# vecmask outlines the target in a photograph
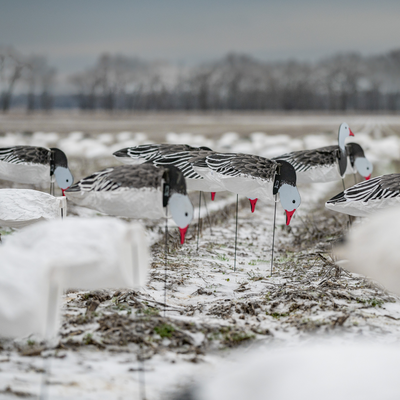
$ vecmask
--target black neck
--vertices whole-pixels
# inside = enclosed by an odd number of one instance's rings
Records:
[[[288,184],[292,186],[296,186],[296,179],[297,179],[295,170],[293,166],[289,163],[285,161],[277,159],[276,161],[278,165],[277,166],[274,182],[273,193],[275,196],[278,192],[280,187],[284,184]]]
[[[166,166],[163,166],[164,170],[163,177],[164,181],[163,194],[163,205],[165,208],[168,203],[169,198],[173,192],[178,193],[186,195],[187,194],[186,189],[186,184],[184,176],[182,172],[177,168],[171,164]]]
[[[351,143],[346,144],[346,149],[347,155],[348,155],[352,166],[354,167],[354,163],[357,158],[362,157],[366,157],[362,148],[359,144],[351,142]]]
[[[57,148],[51,148],[50,173],[50,175],[53,175],[55,169],[60,166],[61,167],[68,168],[68,163],[67,158],[64,152]]]
[[[343,177],[347,168],[347,154],[346,149],[342,150],[339,146],[338,155],[339,172],[341,176],[342,177]]]

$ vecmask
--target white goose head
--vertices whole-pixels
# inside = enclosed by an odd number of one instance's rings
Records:
[[[74,180],[73,176],[71,172],[68,167],[67,157],[64,152],[57,148],[51,148],[51,174],[54,174],[57,183],[65,196],[64,191],[69,188],[73,184]]]
[[[363,176],[366,180],[369,180],[373,171],[373,166],[371,162],[365,157],[360,157],[356,159],[354,164],[359,174]]]
[[[346,144],[346,150],[350,160],[352,167],[356,169],[359,174],[363,176],[367,180],[369,180],[373,171],[373,166],[371,162],[365,157],[364,151],[358,143],[351,142]]]
[[[286,225],[289,225],[292,217],[294,213],[301,203],[301,198],[299,193],[297,187],[289,184],[283,184],[279,190],[280,197],[280,201],[282,206],[285,210],[286,214]]]
[[[183,244],[188,227],[193,218],[193,207],[189,198],[186,192],[186,182],[183,173],[179,169],[172,165],[169,165],[164,167],[165,168],[163,176],[164,182],[165,180],[164,187],[163,202],[164,206],[168,205],[172,218],[177,225],[180,231],[181,244]]]
[[[344,151],[345,149],[345,139],[350,136],[354,136],[354,135],[350,128],[348,124],[344,122],[339,126],[338,137],[338,143],[340,148]]]
[[[193,218],[193,207],[188,196],[178,193],[173,193],[169,199],[168,205],[171,213],[172,218],[179,228],[180,232],[181,240],[181,244],[183,244],[185,239],[185,235],[187,231],[189,225]]]

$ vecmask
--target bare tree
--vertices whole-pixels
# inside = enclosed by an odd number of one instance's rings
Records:
[[[76,97],[78,101],[79,108],[83,110],[92,110],[96,108],[98,92],[98,88],[100,87],[100,79],[93,71],[89,70],[82,73],[77,73],[73,75],[69,79],[70,83],[75,87],[77,92]]]
[[[111,112],[115,109],[197,109],[201,110],[220,109],[276,109],[291,110],[322,109],[342,110],[357,109],[375,110],[382,108],[400,109],[400,51],[396,51],[384,56],[364,57],[356,53],[348,53],[338,54],[314,63],[292,60],[276,63],[260,61],[248,56],[239,54],[229,54],[219,60],[189,68],[175,68],[175,74],[170,74],[174,69],[158,62],[146,62],[136,57],[105,54],[101,55],[94,66],[89,70],[71,77],[70,82],[76,87],[79,106],[83,109],[93,109],[99,107]]]
[[[23,80],[27,87],[27,111],[30,112],[37,108],[36,99],[40,99],[40,107],[44,110],[50,110],[52,107],[52,90],[55,80],[56,74],[56,70],[48,65],[47,59],[43,56],[33,55],[26,59],[26,67],[23,74]]]
[[[356,108],[357,95],[360,81],[363,75],[363,66],[361,55],[354,53],[348,54],[339,54],[325,60],[320,63],[321,67],[325,68],[325,79],[330,99],[330,108],[337,108],[341,110],[346,110],[350,108]]]
[[[0,85],[1,107],[3,112],[7,112],[10,108],[13,92],[18,81],[21,79],[23,71],[26,66],[25,62],[21,55],[16,52],[15,50],[10,47],[6,48],[0,50]]]

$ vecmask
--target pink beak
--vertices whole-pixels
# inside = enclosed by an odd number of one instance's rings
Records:
[[[288,226],[290,223],[292,217],[296,210],[290,211],[285,210],[286,212],[286,225]]]
[[[63,197],[64,195],[65,197],[65,190],[69,189],[67,188],[65,189],[61,189]]]
[[[184,228],[179,228],[180,232],[180,242],[183,246],[185,240],[185,236],[188,229],[188,228],[189,225]]]
[[[371,174],[367,176],[366,175],[365,179],[368,180],[371,178]]]
[[[211,200],[214,201],[215,200],[215,196],[216,192],[211,192]]]
[[[350,132],[349,136],[353,136],[354,138],[354,135],[350,128],[349,129]]]
[[[258,199],[258,198],[254,199],[249,199],[251,206],[251,212],[254,213],[256,204]]]

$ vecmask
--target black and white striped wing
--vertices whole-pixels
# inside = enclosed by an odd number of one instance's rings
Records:
[[[16,147],[2,148],[0,150],[0,161],[6,162],[12,164],[36,164],[49,165],[50,161],[51,153],[49,149],[41,147],[31,146],[14,146]]]
[[[130,188],[134,189],[149,188],[154,188],[156,189],[161,187],[164,170],[151,164],[144,164],[140,165],[126,165],[113,168],[108,168],[93,174],[81,180],[69,188],[66,192],[70,192],[83,191],[87,192],[94,191],[114,191],[121,188]]]
[[[224,175],[234,177],[245,177],[258,178],[269,181],[274,179],[276,170],[278,166],[278,163],[260,156],[236,153],[216,153],[206,156],[205,163],[211,170]],[[200,167],[201,163],[195,164]]]
[[[281,156],[273,158],[273,160],[277,160],[277,159],[286,161],[294,167],[296,172],[305,172],[315,167],[332,165],[337,162],[339,149],[337,145],[333,145],[310,150],[306,150],[298,151],[293,152],[284,154]]]
[[[203,160],[208,155],[213,153],[213,151],[196,149],[191,151],[183,151],[178,153],[170,154],[165,155],[159,159],[153,162],[155,166],[167,166],[172,164],[180,170],[181,170],[185,178],[196,179],[205,179],[195,171],[193,167],[197,160]]]
[[[146,161],[156,161],[166,156],[172,155],[177,153],[195,150],[196,149],[188,145],[154,144],[146,144],[133,147],[125,148],[117,151],[113,153],[114,156],[119,157],[129,157],[135,159],[142,159]]]
[[[87,177],[82,179],[78,182],[66,190],[66,192],[77,192],[81,191],[85,192],[96,191],[109,191],[118,189],[121,186],[116,183],[110,180],[109,176],[113,169],[114,168],[107,168],[107,169],[97,172]]]
[[[378,200],[399,197],[400,195],[400,174],[390,174],[377,177],[370,180],[364,181],[340,193],[328,201],[327,204],[336,204],[350,201],[367,202],[371,200]]]
[[[120,150],[114,153],[115,156],[120,157],[129,157],[135,159],[142,159],[149,163],[159,166],[167,166],[172,164],[183,172],[185,178],[198,179],[203,179],[200,175],[195,172],[193,168],[192,161],[199,157],[203,157],[211,152],[211,149],[201,147],[197,148],[187,145],[153,144],[155,145],[142,145]]]

